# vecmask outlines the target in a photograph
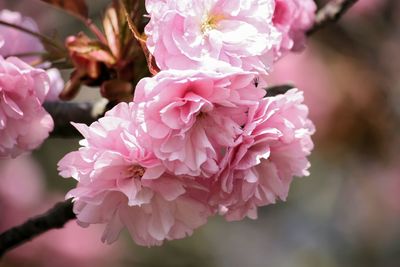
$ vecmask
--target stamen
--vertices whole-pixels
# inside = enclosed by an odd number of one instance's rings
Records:
[[[133,179],[141,179],[145,172],[145,168],[141,167],[143,166],[136,165],[132,165],[132,166],[128,168],[128,171],[130,175]]]
[[[218,26],[218,22],[225,18],[224,17],[223,15],[208,15],[201,25],[201,30],[203,34],[205,34],[210,31],[217,28]]]

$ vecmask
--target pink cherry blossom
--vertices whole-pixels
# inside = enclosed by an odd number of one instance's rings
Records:
[[[177,1],[167,0],[161,1],[149,0],[145,3],[151,19],[145,30],[147,37],[147,44],[151,53],[153,53],[160,69],[188,69],[211,68],[204,59],[211,58],[227,62],[233,66],[240,67],[245,70],[256,70],[264,75],[270,67],[274,58],[273,48],[280,43],[280,34],[271,23],[274,11],[274,0],[268,0],[228,1],[224,0],[198,1]]]
[[[306,157],[310,154],[313,144],[310,137],[314,130],[312,122],[307,118],[308,110],[306,106],[302,104],[303,98],[302,93],[293,88],[285,94],[274,97],[268,97],[260,101],[258,107],[250,111],[248,121],[244,127],[244,131],[237,146],[230,148],[221,162],[221,172],[215,176],[215,181],[211,185],[212,196],[209,204],[219,209],[220,213],[225,215],[227,220],[239,220],[246,216],[253,218],[257,218],[257,207],[275,203],[278,198],[282,200],[286,199],[293,176],[303,176],[309,174],[307,170],[310,165]]]
[[[69,192],[67,197],[73,197],[75,202],[74,211],[77,215],[79,223],[83,226],[96,223],[107,224],[102,240],[110,243],[116,240],[121,230],[126,227],[137,244],[149,246],[162,244],[164,239],[177,239],[192,234],[193,230],[206,222],[209,211],[208,207],[195,197],[198,190],[205,190],[195,184],[192,178],[174,176],[164,170],[165,168],[150,150],[145,146],[148,142],[147,137],[138,133],[135,121],[138,116],[135,103],[121,103],[115,107],[103,117],[89,127],[82,124],[74,124],[85,138],[79,143],[83,146],[78,150],[67,154],[59,163],[60,174],[65,177],[72,177],[78,181],[78,186]]]
[[[227,147],[234,146],[237,138],[242,132],[242,127],[247,119],[246,113],[251,105],[255,103],[265,95],[265,91],[255,86],[256,74],[235,69],[235,71],[225,73],[198,71],[193,70],[183,71],[175,70],[163,71],[151,78],[142,79],[137,86],[134,99],[139,107],[139,113],[141,117],[141,128],[145,135],[149,137],[152,148],[155,154],[169,170],[177,175],[203,176],[208,177],[219,171],[218,162]]]
[[[0,55],[0,157],[6,157],[10,156],[15,157],[25,151],[28,151],[36,148],[48,137],[49,133],[53,128],[53,121],[50,115],[43,109],[42,104],[49,91],[49,79],[45,71],[33,68],[16,57],[11,57],[5,60]]]
[[[275,0],[275,11],[273,17],[273,24],[282,34],[282,39],[278,54],[281,54],[287,51],[300,51],[304,48],[305,40],[305,32],[313,25],[316,9],[317,8],[314,0]]]
[[[40,41],[35,37],[31,35],[10,27],[2,25],[0,25],[0,40],[3,40],[3,46],[0,45],[0,55],[4,57],[20,55],[28,53],[43,52],[44,48]],[[0,11],[0,20],[16,25],[21,26],[31,31],[38,32],[38,27],[34,20],[28,17],[24,17],[19,13],[4,9]],[[31,56],[20,57],[26,62],[29,63],[36,61],[39,57]]]

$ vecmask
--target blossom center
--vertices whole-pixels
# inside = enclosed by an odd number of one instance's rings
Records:
[[[210,31],[217,28],[218,24],[218,22],[222,20],[224,17],[221,15],[208,15],[203,21],[201,26],[201,30],[203,34],[207,34]]]
[[[128,168],[128,170],[129,176],[134,179],[141,179],[145,172],[145,168],[144,168],[141,166],[137,165],[133,165]]]

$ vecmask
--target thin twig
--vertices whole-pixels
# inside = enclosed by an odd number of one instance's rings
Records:
[[[0,25],[2,25],[13,28],[20,31],[24,32],[39,39],[43,42],[48,44],[58,49],[63,50],[64,50],[64,47],[60,44],[59,44],[50,38],[37,32],[30,30],[21,26],[6,22],[7,21],[0,20]]]
[[[75,219],[75,215],[73,212],[73,205],[70,199],[66,201],[58,203],[52,208],[44,214],[37,217],[31,219],[19,226],[10,229],[0,234],[0,258],[8,251],[17,246],[29,241],[39,235],[52,229],[56,229],[61,228],[70,220]]]
[[[358,0],[333,0],[328,3],[318,11],[316,17],[314,25],[307,33],[308,37],[309,36],[313,34],[317,31],[323,28],[329,24],[336,22],[345,14],[347,10],[355,4]]]

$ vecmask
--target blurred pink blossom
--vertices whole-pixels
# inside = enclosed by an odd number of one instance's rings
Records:
[[[305,33],[313,24],[317,7],[314,0],[275,0],[275,9],[273,17],[273,24],[282,34],[282,40],[278,51],[278,55],[287,51],[301,51],[304,47],[306,39]]]
[[[3,40],[3,46],[0,45],[0,55],[4,57],[13,56],[29,53],[43,52],[44,48],[40,41],[35,37],[29,34],[13,28],[4,25],[0,25],[0,40]],[[0,20],[23,27],[34,32],[38,32],[38,27],[34,20],[28,17],[24,17],[19,13],[4,9],[5,10],[0,10]],[[37,60],[39,58],[36,56],[25,56],[21,57],[26,63],[31,63]]]
[[[173,70],[160,72],[155,77],[142,79],[136,88],[134,101],[138,104],[142,121],[141,128],[145,135],[149,136],[152,147],[155,154],[169,170],[177,175],[203,176],[208,177],[218,172],[218,162],[227,147],[233,147],[237,138],[242,132],[242,127],[246,121],[247,117],[246,113],[251,105],[257,103],[265,94],[265,90],[255,87],[254,80],[258,78],[255,74],[234,69],[234,71],[223,73],[200,71],[179,71]]]
[[[211,187],[211,205],[218,207],[221,214],[225,215],[227,220],[240,220],[247,216],[254,219],[257,217],[257,207],[275,203],[277,198],[282,200],[286,199],[293,176],[304,176],[310,174],[307,170],[310,165],[307,158],[313,148],[313,144],[310,137],[314,132],[314,127],[311,121],[307,118],[308,109],[303,103],[303,94],[296,89],[292,89],[285,94],[274,97],[268,97],[260,101],[259,106],[249,112],[249,118],[235,147],[229,148],[221,164],[221,172],[216,175],[215,180]]]
[[[6,26],[0,24],[0,56],[7,57],[13,55],[21,55],[19,58],[29,64],[35,64],[40,63],[40,56],[23,56],[24,53],[41,53],[45,51],[44,48],[39,39],[33,36],[16,29]],[[0,20],[23,27],[27,29],[35,32],[39,31],[38,27],[34,20],[28,17],[24,17],[20,13],[11,11],[4,9],[6,10],[0,10]],[[50,79],[50,85],[49,92],[46,98],[46,101],[54,101],[58,100],[58,96],[64,87],[64,82],[58,69],[53,68],[46,71]],[[43,63],[39,66],[43,67]],[[45,63],[44,65],[49,65]]]
[[[36,148],[48,137],[49,133],[53,128],[53,121],[50,115],[44,109],[42,105],[49,91],[49,78],[45,71],[34,68],[17,58],[11,57],[5,60],[0,55],[0,157],[15,157],[22,153]]]
[[[75,202],[74,209],[80,224],[85,227],[91,224],[107,224],[102,240],[110,243],[116,240],[121,230],[126,227],[137,244],[149,246],[162,244],[163,240],[182,238],[192,233],[194,229],[205,223],[209,214],[208,207],[190,195],[191,191],[195,192],[200,190],[193,180],[186,177],[176,177],[165,171],[165,168],[146,145],[150,144],[146,136],[138,133],[136,121],[138,116],[136,112],[134,103],[121,103],[108,112],[100,119],[89,127],[82,124],[74,124],[85,138],[79,143],[83,146],[78,150],[67,154],[59,163],[60,174],[65,177],[72,177],[79,182],[77,187],[69,192],[67,197],[73,197]]]
[[[157,63],[160,69],[187,69],[210,68],[209,61],[203,61],[207,58],[217,59],[226,62],[236,67],[240,67],[245,70],[255,70],[265,74],[272,64],[274,57],[274,49],[280,42],[280,34],[272,24],[272,19],[274,11],[274,0],[229,1],[223,0],[201,1],[173,1],[169,0],[161,1],[147,0],[146,5],[151,20],[146,27],[147,42],[150,52],[154,54]]]

